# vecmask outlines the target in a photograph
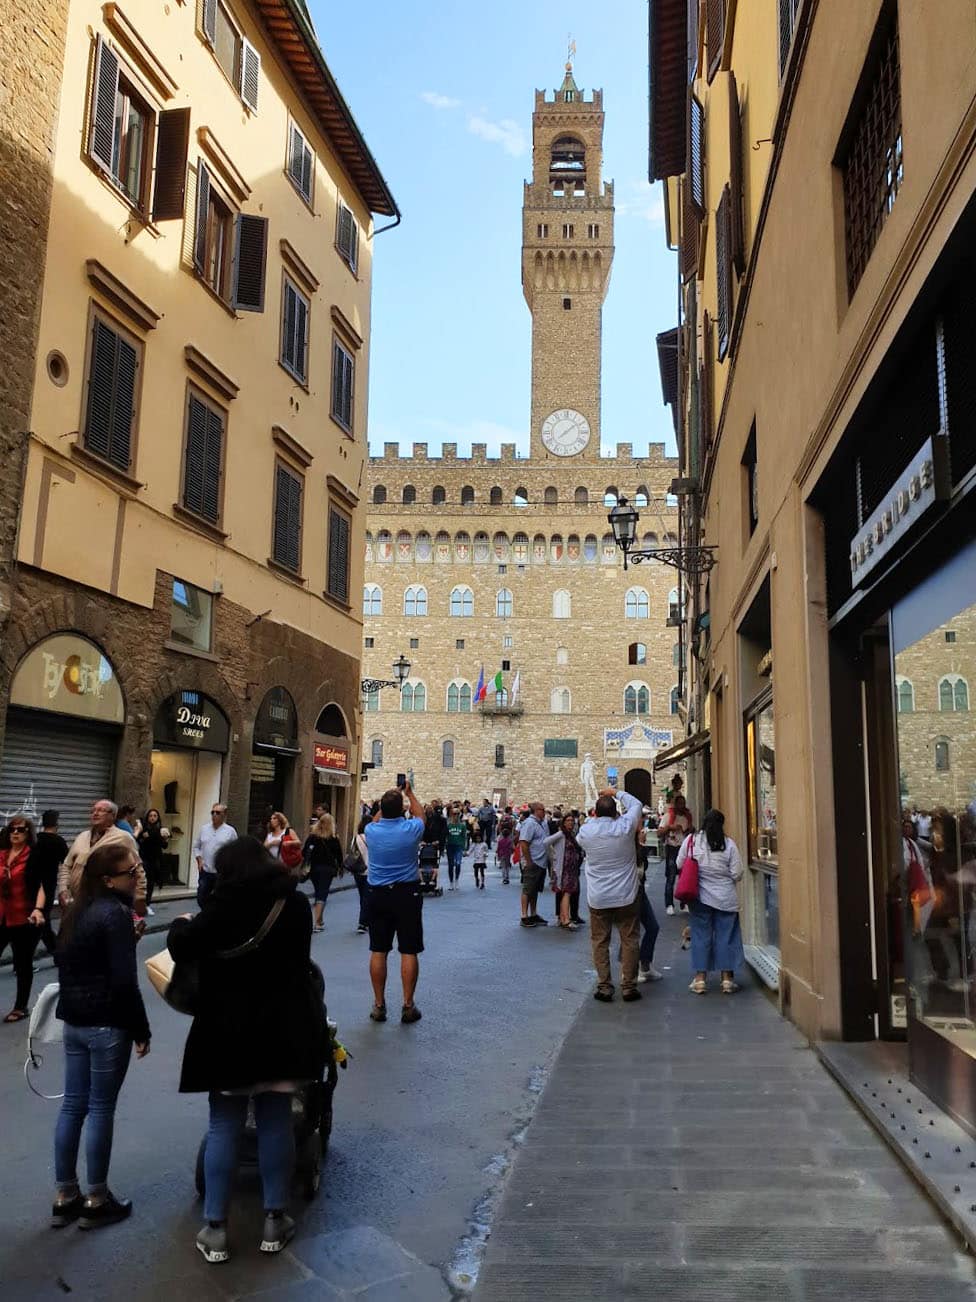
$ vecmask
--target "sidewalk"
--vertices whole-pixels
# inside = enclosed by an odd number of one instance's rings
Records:
[[[477,1302],[621,1302],[630,1298],[646,1302],[824,1302],[828,1299],[889,1302],[976,1300],[976,1268],[952,1230],[796,1031],[745,970],[736,997],[690,995],[688,954],[680,950],[681,915],[662,920],[655,964],[668,970],[660,983],[641,985],[642,1003],[602,1005],[587,998],[560,1052],[513,1170],[495,1222],[474,1296]],[[649,887],[656,910],[662,897],[658,872]]]

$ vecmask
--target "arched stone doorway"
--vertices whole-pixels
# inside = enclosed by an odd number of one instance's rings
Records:
[[[263,838],[271,811],[282,811],[290,818],[289,805],[294,795],[294,778],[295,762],[300,753],[297,710],[294,699],[284,686],[278,685],[267,691],[257,712],[253,731],[248,826],[249,833]]]
[[[651,775],[647,770],[639,768],[630,768],[625,775],[624,787],[626,791],[642,801],[644,805],[651,805],[652,781]]]

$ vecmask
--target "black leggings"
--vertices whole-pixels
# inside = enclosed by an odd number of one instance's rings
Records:
[[[13,965],[16,976],[16,996],[14,1008],[22,1010],[27,1010],[33,979],[33,957],[39,937],[39,928],[29,924],[11,927],[0,922],[0,956],[2,956],[9,942],[12,951]]]

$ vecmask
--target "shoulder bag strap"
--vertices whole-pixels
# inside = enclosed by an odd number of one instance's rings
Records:
[[[218,956],[223,959],[235,959],[258,947],[266,936],[284,908],[285,898],[280,898],[275,903],[259,929],[252,938],[240,945],[228,950],[220,951]]]

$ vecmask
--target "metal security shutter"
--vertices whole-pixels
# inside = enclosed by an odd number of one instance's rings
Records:
[[[60,812],[60,831],[68,842],[89,825],[90,808],[94,800],[112,796],[118,734],[78,725],[63,717],[53,720],[46,716],[22,714],[12,710],[8,718],[0,776],[0,812],[5,817],[24,808],[31,818],[38,818],[45,808],[57,808]]]

